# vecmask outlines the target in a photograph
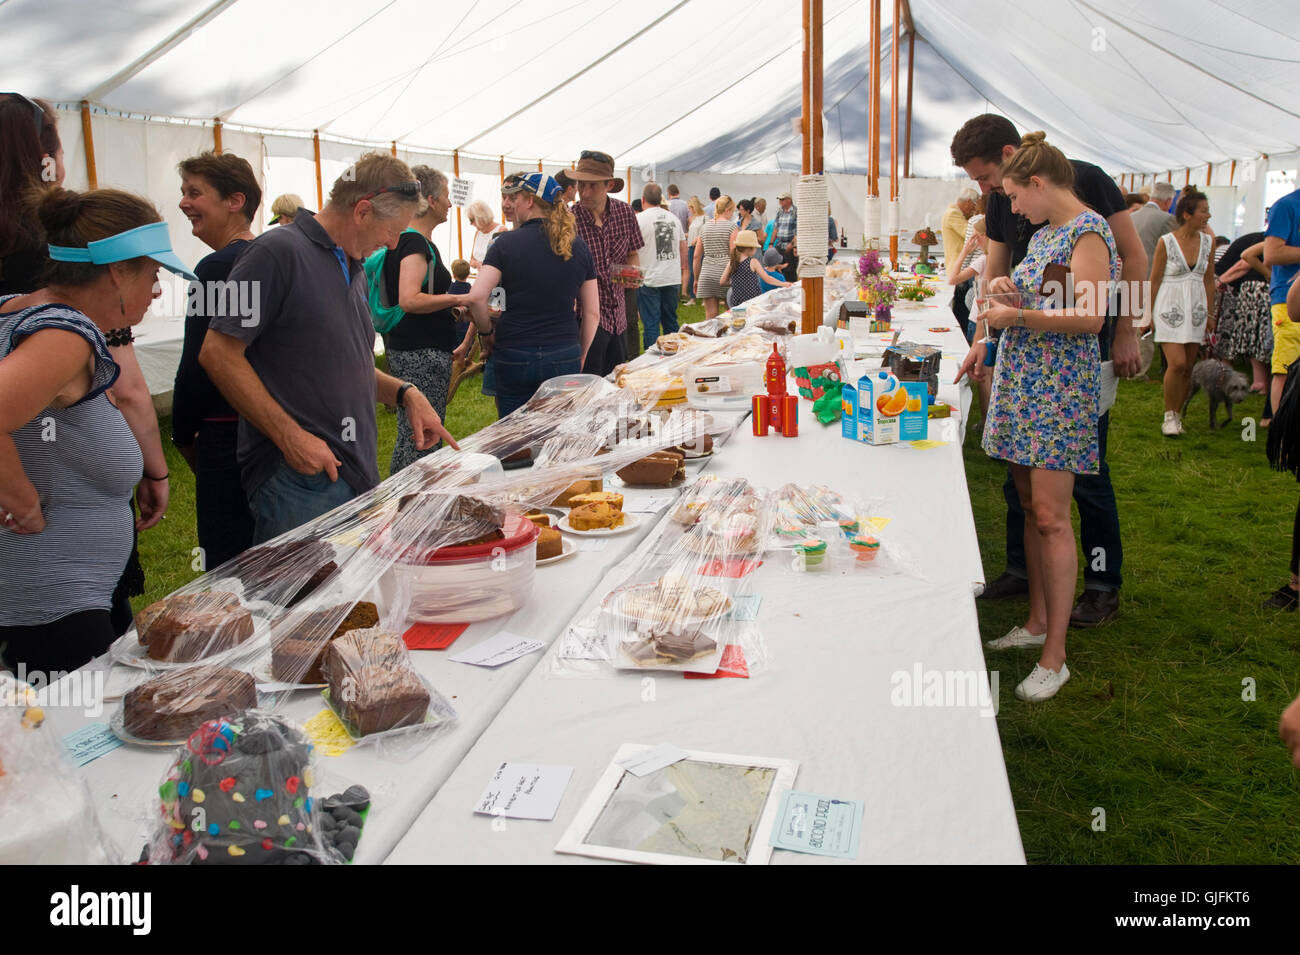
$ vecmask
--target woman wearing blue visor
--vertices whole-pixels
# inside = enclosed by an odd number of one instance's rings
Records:
[[[106,189],[78,194],[55,187],[34,204],[47,239],[50,262],[43,286],[28,294],[0,297],[0,581],[0,664],[29,671],[73,670],[106,651],[114,636],[109,610],[113,591],[131,550],[133,519],[129,499],[142,474],[142,453],[123,416],[105,394],[120,372],[110,356],[103,333],[139,323],[157,294],[159,267],[193,278],[172,251],[168,230],[151,202],[128,193]]]

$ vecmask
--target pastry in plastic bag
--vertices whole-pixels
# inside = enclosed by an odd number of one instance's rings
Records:
[[[349,724],[357,737],[423,722],[429,707],[431,696],[409,662],[409,652],[400,636],[371,628],[347,633],[328,644],[323,671],[329,684],[331,701],[344,721]]]

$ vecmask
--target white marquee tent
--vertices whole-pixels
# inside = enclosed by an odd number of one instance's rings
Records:
[[[269,199],[285,191],[316,201],[317,160],[325,189],[362,150],[395,148],[401,158],[459,172],[494,206],[501,170],[566,167],[583,147],[610,151],[635,193],[649,175],[701,195],[714,183],[735,196],[773,195],[799,172],[800,5],[789,0],[752,0],[741,9],[713,0],[438,0],[122,0],[106,5],[75,0],[0,0],[6,87],[58,103],[71,187],[86,186],[88,127],[98,182],[145,193],[165,210],[179,254],[191,263],[206,253],[176,209],[176,161],[213,146],[219,121],[222,147],[254,161]],[[976,112],[1001,111],[1024,129],[1044,129],[1067,153],[1149,184],[1159,177],[1210,186],[1215,227],[1228,235],[1259,226],[1266,202],[1291,186],[1300,163],[1300,7],[1280,0],[1246,0],[1231,7],[1216,0],[910,0],[914,36],[910,173],[902,188],[904,229],[932,222],[962,184],[947,155],[952,131]],[[825,0],[825,157],[833,211],[854,244],[861,235],[867,169],[868,7],[866,0]],[[888,195],[890,2],[883,9],[881,192]],[[451,255],[458,246],[454,220],[435,240]],[[147,368],[156,391],[167,374]],[[899,43],[905,84],[908,42]]]

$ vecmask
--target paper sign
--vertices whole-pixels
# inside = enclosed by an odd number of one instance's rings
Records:
[[[944,446],[951,442],[945,441],[927,439],[925,440],[915,440],[908,442],[911,447],[919,449],[931,449]]]
[[[762,594],[745,594],[733,597],[733,607],[729,615],[729,619],[735,622],[745,622],[755,620],[762,601]]]
[[[711,674],[706,673],[684,672],[684,679],[749,678],[749,672],[743,649],[738,645],[733,644],[726,647],[716,672]]]
[[[63,742],[76,766],[83,766],[97,758],[123,745],[123,741],[112,733],[108,725],[103,723],[91,723],[64,736]]]
[[[469,205],[473,200],[473,181],[455,177],[450,181],[450,192],[453,206],[463,207]]]
[[[572,767],[551,765],[521,764],[502,762],[473,811],[478,814],[527,819],[552,820],[573,771]]]
[[[403,638],[409,650],[435,650],[446,649],[469,627],[469,623],[449,623],[445,624],[417,623],[404,633]]]
[[[677,496],[673,494],[651,494],[633,498],[629,496],[625,499],[624,510],[628,512],[643,513],[655,513],[673,503]]]
[[[503,630],[496,635],[450,657],[451,661],[487,667],[496,667],[543,648],[545,644],[541,641],[519,636]]]
[[[858,854],[863,814],[863,803],[859,801],[834,799],[804,792],[790,791],[783,794],[769,842],[775,848],[846,859],[856,859]]]
[[[697,573],[703,576],[709,576],[735,578],[743,577],[761,565],[762,560],[747,560],[730,558],[725,560],[715,559],[707,562],[698,569]]]
[[[687,758],[689,754],[684,750],[670,743],[663,743],[616,762],[633,776],[642,777]]]
[[[321,752],[328,756],[341,756],[356,743],[336,715],[326,708],[303,724],[308,736]]]
[[[566,659],[593,660],[609,660],[609,653],[604,637],[593,627],[571,625],[560,638],[557,656]]]
[[[604,550],[609,540],[598,538],[585,538],[578,541],[578,552],[596,552]]]

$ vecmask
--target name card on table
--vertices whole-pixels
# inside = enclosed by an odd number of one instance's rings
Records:
[[[797,791],[790,791],[783,794],[776,820],[770,838],[770,844],[776,848],[846,859],[857,859],[863,815],[863,803],[859,801],[843,800]]]
[[[573,771],[572,767],[553,765],[523,764],[504,762],[497,769],[474,810],[477,814],[552,821]]]
[[[541,649],[546,645],[542,642],[503,631],[475,646],[450,656],[451,661],[492,668],[499,666]]]
[[[123,745],[123,741],[112,733],[108,725],[103,723],[91,723],[65,735],[63,742],[76,766],[83,766],[103,755]]]

